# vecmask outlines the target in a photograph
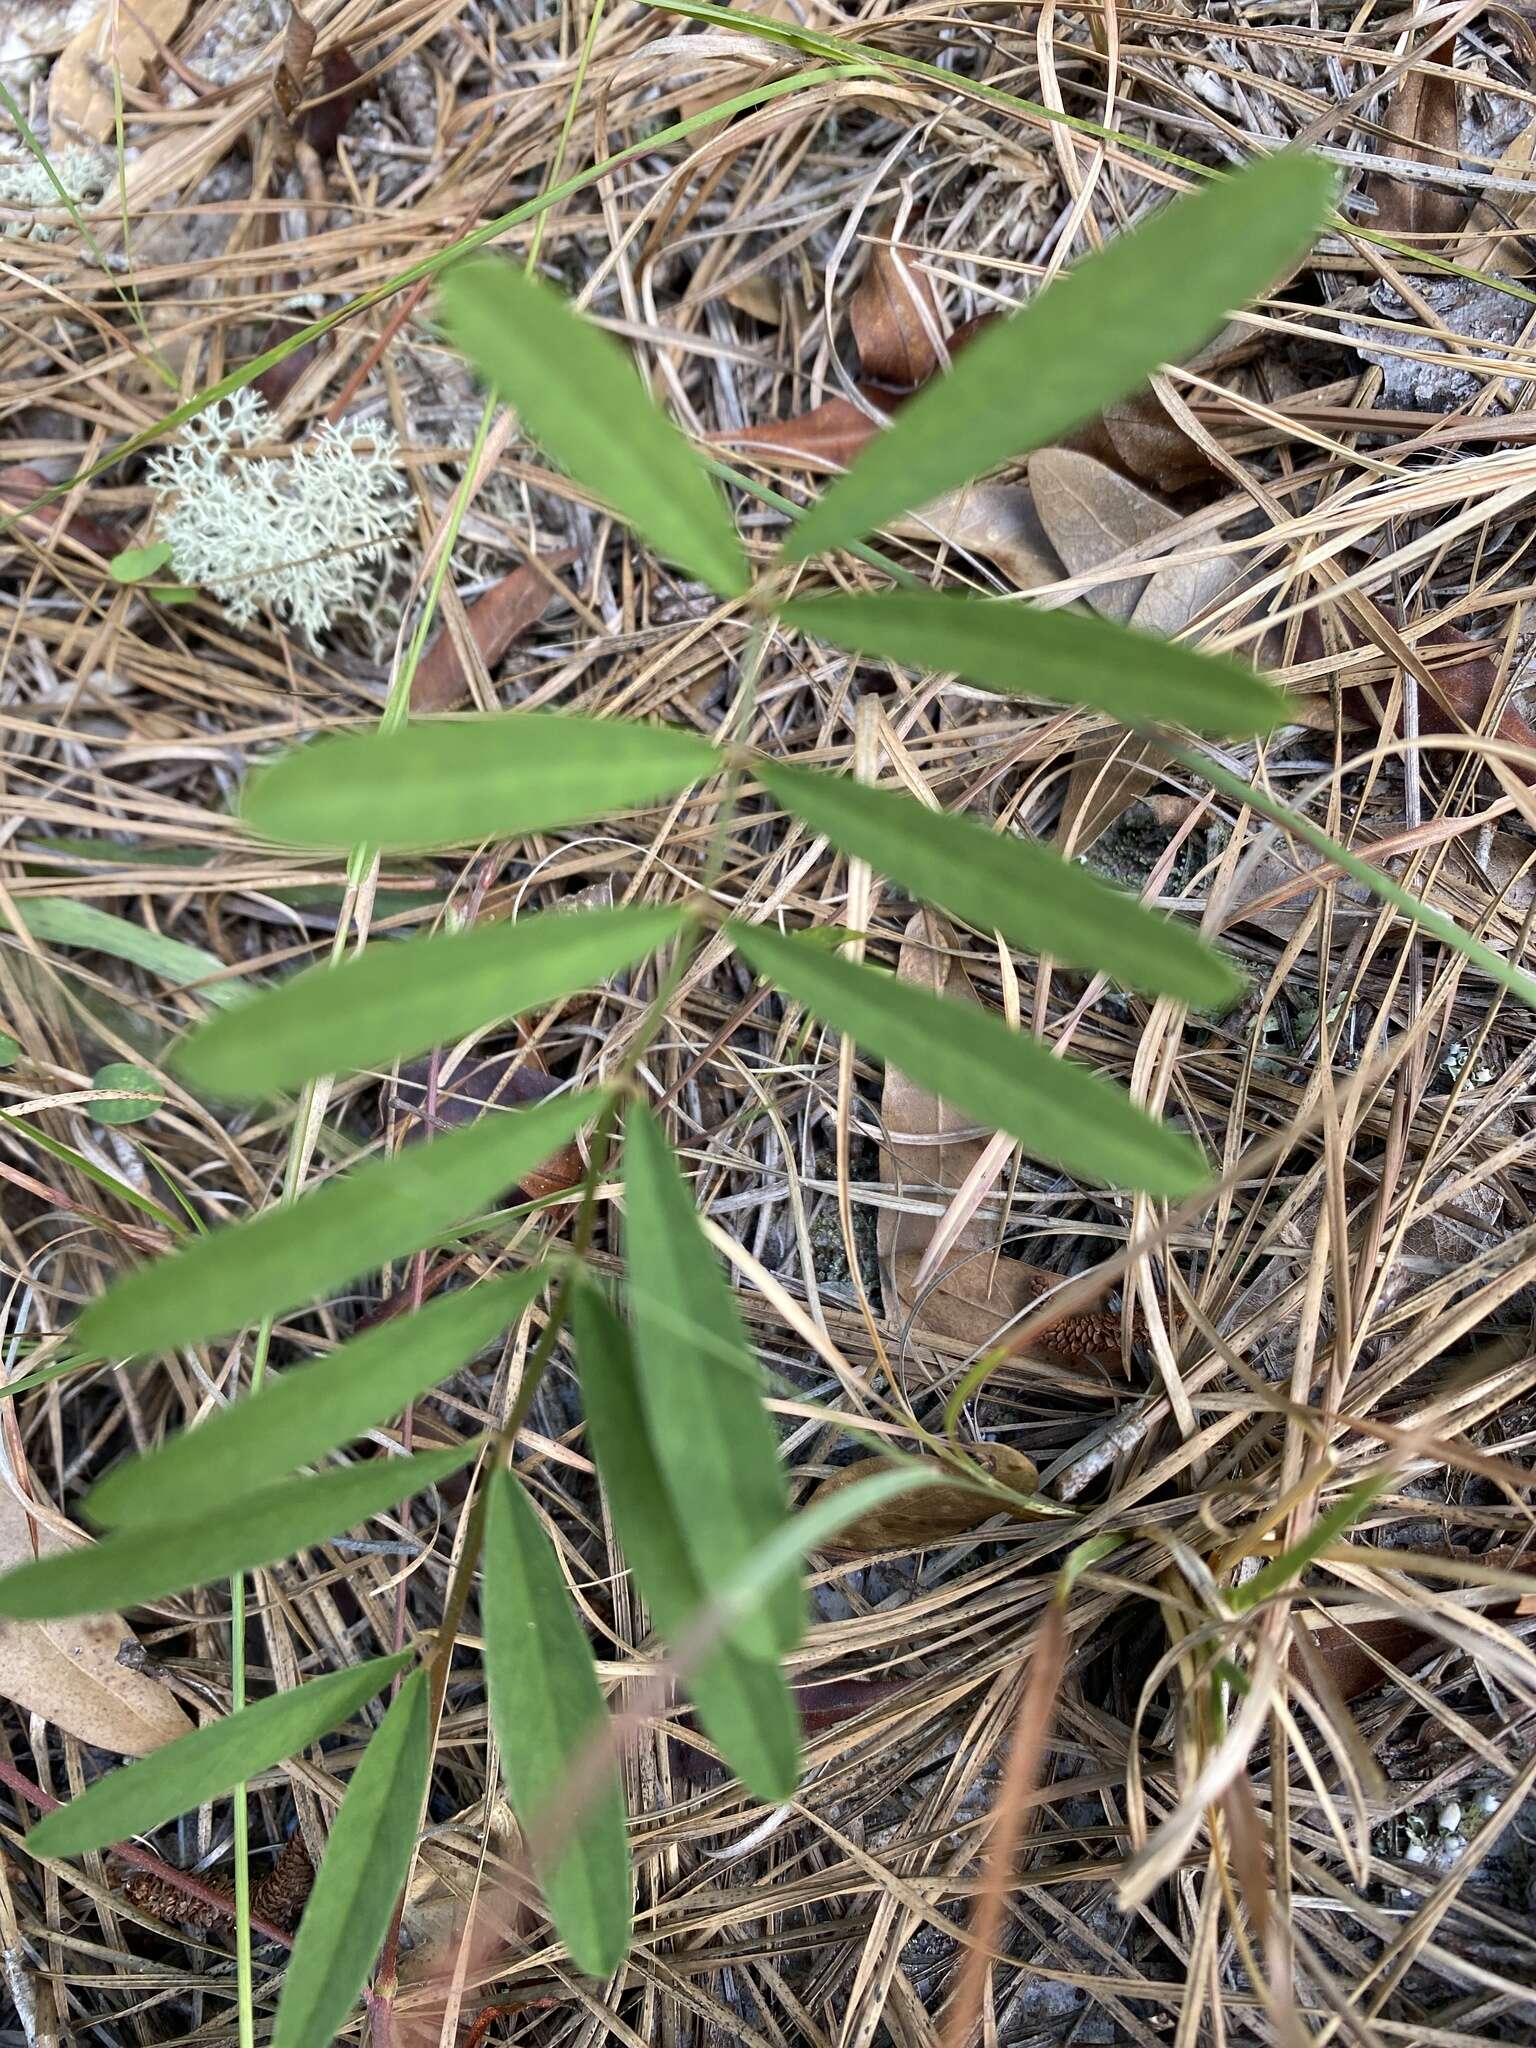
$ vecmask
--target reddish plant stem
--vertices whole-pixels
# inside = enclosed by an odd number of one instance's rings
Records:
[[[224,1891],[194,1874],[178,1869],[129,1842],[112,1844],[108,1852],[130,1867],[144,1871],[188,1897],[227,1913],[230,1903]],[[0,1781],[44,1814],[57,1811],[61,1803],[32,1782],[4,1757],[0,1755]],[[292,1938],[272,1922],[252,1914],[251,1924],[266,1940],[291,1949]]]

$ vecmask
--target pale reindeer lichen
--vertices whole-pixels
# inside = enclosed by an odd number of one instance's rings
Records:
[[[396,463],[397,442],[389,428],[373,423],[324,423],[306,445],[283,457],[237,454],[274,436],[274,421],[262,397],[248,388],[237,391],[190,422],[178,443],[152,460],[147,474],[162,504],[156,533],[170,544],[175,575],[216,595],[236,624],[250,623],[263,608],[319,640],[340,616],[364,609],[376,593],[380,571],[410,515]]]

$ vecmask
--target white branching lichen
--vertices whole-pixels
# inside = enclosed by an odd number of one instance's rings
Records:
[[[272,418],[260,395],[244,388],[190,422],[178,444],[151,460],[148,480],[162,502],[157,534],[171,545],[175,574],[217,596],[235,623],[250,623],[263,608],[319,640],[339,616],[364,609],[380,582],[378,570],[410,517],[396,462],[397,443],[391,430],[376,424],[324,424],[308,445],[283,458],[236,454],[272,437]]]
[[[58,186],[35,156],[0,163],[0,207],[64,213],[65,205],[58,188],[61,184],[70,201],[78,206],[92,206],[106,193],[112,172],[111,161],[97,150],[68,147],[50,156]],[[0,239],[52,242],[68,230],[57,222],[12,218],[0,218]]]

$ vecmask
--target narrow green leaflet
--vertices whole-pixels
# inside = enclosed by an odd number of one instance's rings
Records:
[[[658,1462],[690,1557],[703,1586],[711,1592],[785,1519],[788,1501],[775,1428],[763,1404],[764,1382],[715,1254],[699,1228],[694,1197],[656,1119],[637,1103],[626,1110],[623,1160],[626,1273],[643,1399]],[[747,1655],[772,1659],[794,1647],[803,1628],[804,1602],[800,1587],[785,1582],[760,1612],[745,1616],[730,1638]]]
[[[0,1616],[23,1620],[47,1620],[128,1608],[183,1592],[238,1571],[266,1565],[331,1538],[435,1484],[476,1456],[480,1444],[475,1442],[405,1458],[380,1457],[313,1478],[299,1478],[240,1497],[220,1516],[181,1516],[114,1534],[96,1545],[51,1555],[0,1576]]]
[[[1148,1116],[1116,1086],[971,1005],[951,1002],[868,968],[834,958],[765,927],[730,925],[733,942],[755,971],[834,1028],[846,1034],[979,1123],[1012,1135],[1030,1155],[1090,1180],[1168,1197],[1186,1196],[1207,1183],[1210,1172],[1197,1145]]]
[[[536,1874],[557,1930],[578,1967],[595,1977],[609,1976],[624,1961],[631,1929],[631,1873],[623,1795],[615,1758],[603,1760],[595,1787],[584,1782],[592,1746],[606,1726],[607,1714],[589,1643],[571,1602],[555,1554],[519,1482],[500,1469],[488,1481],[483,1569],[484,1661],[490,1706],[510,1802],[530,1842]]]
[[[381,1068],[605,981],[646,956],[679,932],[684,916],[677,909],[622,907],[569,914],[551,912],[510,923],[491,923],[464,932],[397,943],[377,941],[341,965],[314,967],[196,1031],[176,1052],[173,1063],[191,1088],[238,1099],[261,1098],[331,1072]]]
[[[557,1096],[530,1109],[486,1115],[472,1126],[363,1165],[294,1202],[211,1233],[185,1249],[132,1271],[82,1314],[74,1328],[77,1350],[100,1357],[128,1357],[195,1343],[316,1300],[359,1274],[406,1255],[496,1203],[524,1175],[551,1157],[602,1106],[603,1090]]]
[[[454,267],[441,282],[440,308],[445,331],[500,395],[517,408],[531,435],[554,455],[577,482],[605,501],[660,552],[725,597],[739,596],[748,586],[748,569],[727,508],[685,439],[654,404],[625,349],[595,324],[577,315],[563,297],[498,257],[478,257]]]
[[[272,2048],[327,2048],[348,2017],[383,1942],[411,1861],[429,1778],[430,1724],[427,1672],[419,1669],[406,1680],[356,1767],[335,1821],[293,1947],[272,2038]]]
[[[1318,1516],[1312,1526],[1298,1542],[1270,1558],[1253,1577],[1227,1594],[1228,1603],[1233,1612],[1244,1614],[1294,1581],[1336,1538],[1352,1527],[1397,1475],[1388,1470],[1357,1484],[1330,1508]]]
[[[892,589],[860,595],[832,594],[808,597],[784,608],[783,620],[806,634],[853,653],[876,656],[912,668],[955,674],[978,686],[1027,698],[1088,705],[1130,725],[1173,724],[1201,734],[1268,734],[1287,717],[1284,695],[1249,669],[1226,657],[1201,652],[1082,612],[1042,609],[1020,601],[980,599],[962,594]]]
[[[39,1822],[25,1838],[28,1851],[43,1858],[81,1855],[156,1828],[297,1753],[347,1720],[413,1659],[410,1651],[335,1672],[266,1699],[184,1736],[130,1766],[111,1771],[65,1805]]]
[[[593,1281],[583,1278],[573,1298],[573,1328],[589,1439],[616,1529],[637,1584],[661,1632],[674,1647],[685,1643],[690,1629],[706,1619],[708,1595],[688,1551],[656,1457],[628,1332]],[[799,1773],[799,1723],[791,1693],[776,1663],[745,1656],[721,1641],[691,1663],[682,1676],[705,1730],[746,1787],[765,1801],[780,1802],[793,1796]]]
[[[231,1008],[248,999],[250,991],[228,978],[225,964],[211,953],[85,903],[58,897],[17,900],[16,910],[26,928],[38,942],[90,950],[135,964],[159,975],[173,985],[203,983],[191,992],[210,1004]]]
[[[1323,160],[1296,151],[1265,158],[1174,203],[1075,267],[1020,312],[980,335],[959,357],[953,370],[925,387],[788,534],[783,555],[792,562],[860,538],[901,512],[923,504],[1026,451],[1053,441],[1131,391],[1163,363],[1178,363],[1217,330],[1226,315],[1264,291],[1306,252],[1329,212],[1335,177]]]
[[[1197,1006],[1227,1006],[1242,992],[1243,978],[1229,963],[1181,926],[1142,907],[1134,898],[1030,839],[996,833],[973,821],[932,811],[908,796],[820,773],[762,761],[755,767],[759,781],[793,813],[844,852],[859,857],[917,897],[943,907],[985,931],[997,930],[1013,944],[1047,954],[1064,965],[1105,972],[1130,987],[1171,995]]]
[[[210,1513],[308,1464],[392,1416],[461,1367],[518,1317],[543,1288],[547,1274],[538,1269],[458,1291],[371,1329],[321,1360],[285,1372],[256,1395],[233,1403],[191,1430],[180,1432],[159,1449],[117,1465],[87,1496],[84,1512],[96,1526],[109,1529],[152,1524],[173,1501],[179,1518],[201,1511]]]
[[[546,830],[600,818],[674,795],[716,771],[720,758],[708,744],[689,732],[634,722],[518,712],[497,717],[423,721],[393,733],[327,737],[291,752],[250,781],[242,811],[254,831],[280,842],[344,849],[363,843],[385,850],[446,847]]]

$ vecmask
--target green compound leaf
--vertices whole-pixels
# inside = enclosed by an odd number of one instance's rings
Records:
[[[708,1593],[689,1553],[656,1456],[628,1332],[595,1283],[583,1278],[574,1293],[572,1321],[589,1438],[613,1521],[637,1584],[660,1631],[675,1648],[707,1617]],[[778,1667],[719,1642],[692,1661],[682,1678],[705,1730],[746,1787],[765,1801],[780,1802],[793,1796],[799,1773],[799,1724],[793,1698]]]
[[[1006,1131],[1032,1156],[1107,1185],[1171,1197],[1189,1195],[1208,1182],[1209,1170],[1197,1146],[1140,1110],[1119,1088],[971,1005],[947,1001],[862,965],[838,960],[765,927],[729,925],[732,941],[758,974],[812,1012],[986,1127]]]
[[[764,1382],[716,1255],[700,1230],[695,1199],[655,1118],[638,1103],[626,1111],[623,1168],[625,1199],[625,1267],[644,1405],[657,1459],[687,1550],[703,1586],[713,1592],[786,1517],[788,1503],[775,1428],[763,1404]],[[746,1655],[772,1660],[794,1646],[804,1626],[804,1602],[800,1587],[784,1582],[761,1612],[745,1616],[733,1630],[732,1641]]]
[[[536,1873],[556,1927],[578,1967],[594,1976],[609,1976],[625,1959],[631,1928],[631,1875],[623,1795],[615,1759],[603,1764],[600,1784],[589,1795],[583,1787],[575,1817],[560,1827],[557,1847],[540,1851],[578,1779],[585,1752],[606,1726],[606,1709],[588,1641],[573,1607],[555,1555],[523,1488],[511,1474],[498,1469],[488,1481],[484,1561],[484,1662],[491,1710],[511,1805],[535,1845]]]
[[[323,1456],[385,1420],[461,1368],[520,1315],[546,1284],[545,1269],[475,1285],[390,1320],[347,1343],[330,1356],[291,1370],[150,1453],[118,1465],[86,1496],[85,1513],[96,1526],[111,1529],[152,1524],[172,1501],[179,1516],[218,1511],[227,1504]]]
[[[252,779],[244,798],[243,815],[256,832],[281,842],[343,849],[364,843],[384,850],[444,848],[541,831],[600,818],[670,797],[718,770],[720,757],[704,741],[683,731],[631,722],[519,712],[492,719],[431,720],[412,724],[397,733],[326,737],[290,753]]]
[[[845,651],[879,657],[906,667],[959,675],[972,684],[1024,698],[1089,705],[1129,725],[1172,724],[1210,735],[1268,734],[1287,716],[1284,695],[1235,660],[1208,654],[1080,612],[1044,610],[1025,603],[922,590],[890,590],[861,595],[816,595],[784,607],[783,622]]]
[[[898,514],[931,501],[1012,457],[1055,440],[1137,387],[1162,364],[1182,361],[1214,333],[1230,312],[1262,293],[1305,253],[1328,215],[1336,180],[1321,158],[1290,151],[1263,159],[1161,210],[1152,220],[1080,263],[1022,310],[974,339],[949,373],[925,386],[787,535],[783,559],[792,562],[860,538]]]
[[[346,1721],[413,1659],[408,1651],[333,1673],[266,1699],[186,1735],[125,1768],[113,1770],[35,1826],[26,1837],[27,1850],[40,1857],[77,1856],[150,1831],[216,1797],[298,1752]]]
[[[748,585],[748,568],[727,509],[706,471],[678,430],[654,404],[626,351],[599,327],[575,313],[563,297],[498,257],[477,257],[458,265],[442,279],[440,303],[445,332],[503,398],[516,406],[532,436],[553,454],[576,481],[610,505],[663,555],[727,598],[740,595]]]
[[[179,1252],[131,1272],[81,1315],[75,1328],[76,1349],[100,1357],[128,1357],[195,1343],[318,1299],[362,1272],[406,1255],[489,1207],[521,1178],[555,1154],[603,1105],[603,1090],[558,1096],[527,1110],[486,1115],[472,1126],[412,1147],[393,1157],[371,1161],[296,1201],[211,1233]]]
[[[948,910],[984,931],[996,930],[1013,944],[1043,953],[1064,965],[1105,972],[1127,986],[1176,997],[1194,1006],[1228,1006],[1242,993],[1243,976],[1190,932],[1034,841],[996,833],[969,819],[935,812],[907,796],[819,773],[767,762],[756,765],[757,778],[785,807],[845,853],[859,857],[917,897]]]
[[[603,982],[647,956],[681,929],[685,915],[676,909],[625,907],[566,914],[553,912],[445,936],[374,943],[339,966],[317,966],[199,1029],[179,1047],[172,1062],[190,1086],[209,1093],[247,1101],[287,1090],[326,1073],[378,1069]]]
[[[296,1937],[272,2037],[273,2048],[325,2048],[344,2024],[383,1942],[414,1851],[431,1758],[427,1671],[418,1669],[405,1682],[357,1766],[339,1810]]]
[[[376,1459],[317,1477],[296,1479],[240,1497],[217,1520],[202,1514],[133,1527],[92,1546],[49,1556],[0,1576],[0,1616],[23,1620],[48,1620],[124,1609],[180,1593],[240,1571],[266,1565],[331,1538],[435,1484],[477,1455],[479,1443],[409,1457]]]

